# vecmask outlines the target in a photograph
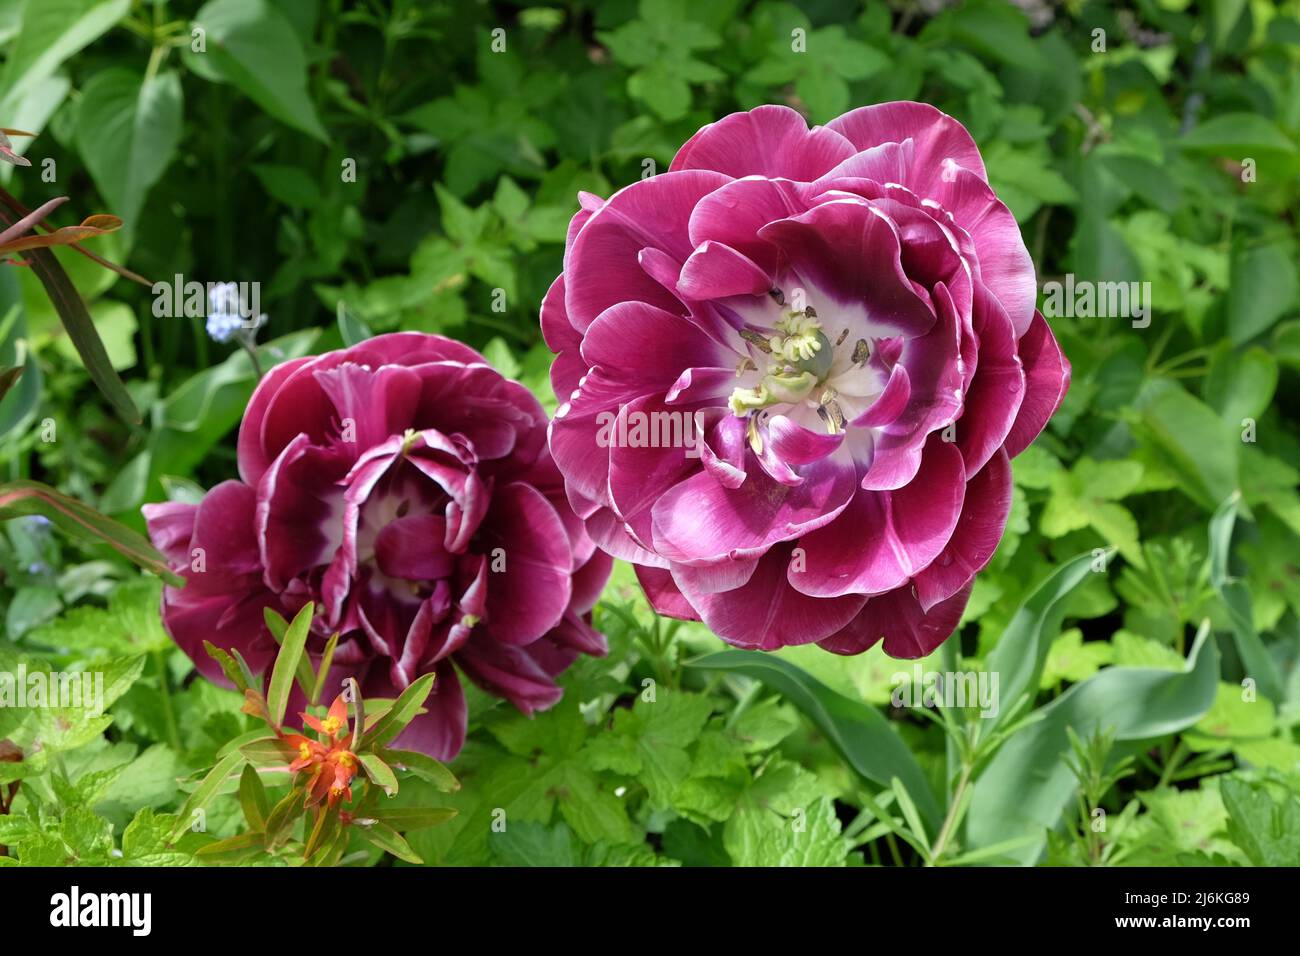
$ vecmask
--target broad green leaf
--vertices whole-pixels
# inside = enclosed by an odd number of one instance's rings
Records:
[[[1136,417],[1133,423],[1138,438],[1153,451],[1160,461],[1182,480],[1178,487],[1210,513],[1238,487],[1238,453],[1241,443],[1238,431],[1226,423],[1210,408],[1177,383],[1168,379],[1158,378],[1148,383],[1135,402]]]
[[[1212,705],[1217,690],[1219,655],[1207,624],[1200,630],[1183,672],[1112,667],[1073,687],[1035,713],[1039,718],[1019,729],[1001,746],[974,784],[966,825],[966,850],[976,850],[1034,834],[1041,839],[1007,854],[1023,865],[1033,863],[1041,852],[1047,829],[1056,825],[1075,794],[1078,783],[1066,760],[1070,753],[1068,727],[1084,738],[1098,731],[1112,730],[1118,741],[1144,741],[1174,733],[1194,724]]]
[[[1235,112],[1215,115],[1188,131],[1179,142],[1184,149],[1206,152],[1239,160],[1256,152],[1296,153],[1296,144],[1266,117],[1253,113]]]
[[[17,36],[8,51],[4,71],[0,77],[6,121],[11,122],[8,113],[25,95],[50,78],[63,62],[109,30],[129,12],[130,0],[27,0],[22,6],[22,17]]]
[[[781,693],[819,728],[856,772],[883,789],[889,789],[893,778],[900,778],[928,825],[936,831],[942,815],[933,792],[920,767],[905,744],[877,709],[834,692],[787,661],[754,651],[727,650],[690,662],[691,667],[734,672],[759,680]]]
[[[1093,569],[1095,558],[1088,553],[1074,558],[1059,568],[1028,597],[1012,618],[986,661],[985,670],[998,675],[1001,706],[991,725],[995,727],[1025,694],[1036,694],[1051,646],[1059,634],[1061,622],[1069,595],[1084,582]]]
[[[171,70],[146,79],[134,71],[121,67],[96,72],[82,90],[76,129],[77,147],[89,172],[112,211],[124,220],[127,230],[133,230],[147,194],[173,160],[181,136],[182,116],[182,96],[179,76]]]
[[[1220,789],[1224,805],[1228,814],[1228,835],[1257,866],[1287,867],[1300,866],[1300,798],[1294,793],[1284,793],[1276,797],[1265,784],[1247,782],[1230,777],[1223,780]]]
[[[281,203],[295,208],[312,209],[323,202],[319,182],[305,170],[297,166],[260,163],[251,165],[251,169],[271,197]]]
[[[1235,350],[1230,342],[1224,341],[1212,353],[1204,385],[1204,395],[1207,402],[1219,412],[1223,420],[1231,427],[1241,429],[1246,418],[1258,419],[1264,414],[1275,394],[1279,376],[1278,364],[1272,355],[1263,348],[1256,346],[1241,352]]]
[[[1283,699],[1283,680],[1276,662],[1261,639],[1253,623],[1250,592],[1245,582],[1230,573],[1229,562],[1232,534],[1240,502],[1240,494],[1233,494],[1221,505],[1210,521],[1210,571],[1211,583],[1228,612],[1238,652],[1248,677],[1253,678],[1264,696],[1279,704]]]
[[[1228,330],[1232,342],[1237,345],[1244,344],[1269,329],[1296,306],[1300,283],[1295,262],[1296,253],[1293,245],[1275,243],[1240,250],[1233,256],[1227,308]]]
[[[232,83],[272,116],[322,142],[329,140],[307,92],[307,61],[298,38],[291,24],[275,5],[264,0],[213,0],[201,7],[193,23],[206,31],[206,52],[191,53],[187,61],[198,69]]]

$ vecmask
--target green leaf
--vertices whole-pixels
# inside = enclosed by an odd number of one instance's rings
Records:
[[[727,650],[690,662],[689,667],[730,671],[759,680],[781,693],[819,728],[854,771],[883,789],[890,788],[893,778],[899,778],[907,788],[926,823],[937,832],[941,814],[934,793],[914,757],[886,719],[874,708],[836,693],[788,662],[756,651]]]
[[[321,124],[307,91],[307,61],[293,26],[277,7],[266,0],[213,0],[200,8],[193,24],[206,30],[206,52],[191,53],[186,61],[200,73],[231,82],[274,117],[322,142],[328,142],[328,136]]]
[[[1265,784],[1247,782],[1230,777],[1222,780],[1220,790],[1227,813],[1229,838],[1241,848],[1256,866],[1293,867],[1300,865],[1300,798],[1290,792],[1276,798]]]
[[[322,203],[323,199],[318,181],[305,170],[297,166],[262,163],[257,163],[250,167],[270,197],[290,207],[301,209],[313,209]]]
[[[38,514],[48,518],[59,527],[82,541],[105,543],[142,568],[153,572],[171,583],[178,585],[184,582],[171,572],[164,557],[143,537],[81,502],[38,482],[22,480],[0,485],[0,521],[23,515]]]
[[[1144,741],[1171,734],[1194,724],[1213,704],[1217,688],[1219,656],[1206,623],[1198,635],[1182,672],[1112,667],[1077,685],[1034,713],[1036,717],[1006,740],[974,783],[966,827],[966,849],[973,850],[1036,834],[1039,839],[1008,855],[1023,865],[1034,862],[1042,850],[1046,829],[1055,826],[1076,792],[1077,780],[1067,761],[1070,751],[1067,727],[1083,738],[1099,731],[1112,730],[1119,741]]]
[[[1238,487],[1238,453],[1241,443],[1238,433],[1210,408],[1175,382],[1158,377],[1146,384],[1135,403],[1136,418],[1132,421],[1136,435],[1164,465],[1180,478],[1179,489],[1210,513]]]
[[[1077,628],[1070,628],[1053,641],[1039,685],[1039,689],[1050,690],[1062,682],[1078,683],[1091,677],[1104,666],[1112,662],[1112,647],[1108,641],[1092,641],[1084,642],[1082,632]]]
[[[133,229],[147,194],[173,160],[181,136],[182,116],[182,92],[178,74],[168,71],[146,79],[129,69],[114,68],[95,73],[82,89],[75,136],[78,149],[97,187],[114,213],[124,220],[127,230]]]
[[[337,309],[337,324],[345,346],[353,346],[371,337],[373,333],[363,320],[347,308],[344,302],[340,298]]]
[[[1243,352],[1236,351],[1230,342],[1224,341],[1218,346],[1211,355],[1204,385],[1204,395],[1207,402],[1219,412],[1222,419],[1231,427],[1243,428],[1245,418],[1259,419],[1266,411],[1278,385],[1279,373],[1277,361],[1263,348],[1254,345]]]
[[[116,372],[83,301],[52,251],[46,248],[32,248],[26,253],[34,273],[40,281],[92,380],[121,418],[136,425],[143,419]]]
[[[365,752],[357,755],[367,775],[372,782],[381,787],[388,796],[392,796],[398,792],[398,781],[393,771],[381,758],[370,752]]]
[[[28,338],[27,319],[18,279],[7,270],[0,270],[0,365],[5,366],[0,378],[0,423],[0,439],[4,439],[12,430],[35,415],[40,403],[44,378],[38,357]]]
[[[240,778],[239,796],[241,807],[248,825],[252,830],[260,831],[265,829],[267,818],[271,810],[265,788],[255,768],[250,764],[245,766]]]
[[[142,577],[119,584],[109,597],[106,607],[83,605],[69,609],[56,619],[31,632],[27,639],[30,643],[75,653],[87,659],[155,653],[175,646],[163,626],[158,611],[162,588],[156,578]]]
[[[229,863],[251,858],[256,852],[265,852],[265,842],[263,834],[259,832],[251,832],[236,835],[210,843],[196,850],[194,855],[206,864],[219,861]]]
[[[366,840],[381,849],[406,862],[418,865],[423,865],[423,860],[397,831],[383,822],[377,822],[368,827],[357,826],[356,830]]]
[[[1206,152],[1239,160],[1256,152],[1275,152],[1295,154],[1296,146],[1273,122],[1255,113],[1222,113],[1214,116],[1190,130],[1178,141],[1184,149]]]
[[[432,688],[436,675],[431,672],[420,677],[405,688],[394,703],[363,735],[361,747],[366,748],[380,747],[394,739],[419,713]]]
[[[1294,247],[1283,242],[1239,250],[1232,259],[1227,311],[1229,336],[1234,344],[1242,345],[1269,329],[1295,306],[1300,285],[1296,267]]]
[[[999,674],[999,698],[1003,703],[991,726],[995,727],[1025,694],[1034,695],[1037,691],[1052,643],[1058,635],[1067,599],[1092,573],[1093,555],[1086,554],[1075,557],[1060,567],[1027,598],[1008,624],[998,642],[988,656],[985,669],[991,674]]]
[[[282,768],[293,760],[297,755],[293,747],[282,737],[270,735],[239,742],[234,749],[255,766]],[[257,732],[265,733],[264,727],[262,730]]]
[[[304,656],[304,651],[314,612],[314,605],[309,602],[297,614],[287,630],[275,661],[267,694],[268,710],[274,724],[277,728],[283,724],[289,698],[294,680]],[[308,689],[314,681],[309,668]]]
[[[224,650],[215,646],[205,638],[204,643],[205,650],[220,666],[224,674],[241,694],[250,687],[242,670],[232,656]]]
[[[308,698],[309,703],[314,706],[319,703],[324,686],[329,674],[340,637],[339,632],[334,632],[328,640],[321,657],[320,663],[311,686]],[[310,659],[308,663],[310,670]]]
[[[510,824],[503,832],[491,834],[491,845],[492,853],[502,865],[516,867],[572,867],[580,865],[580,848],[577,840],[567,826],[560,824],[550,828],[536,822],[522,821]]]
[[[178,820],[172,832],[173,838],[179,838],[186,828],[190,827],[193,813],[207,805],[217,794],[234,771],[245,763],[246,757],[239,751],[232,751],[214,765],[195,790],[191,793],[178,813]]]
[[[1253,623],[1250,592],[1245,582],[1230,574],[1228,567],[1233,530],[1240,501],[1240,494],[1233,494],[1221,505],[1210,521],[1210,571],[1211,583],[1228,612],[1238,652],[1248,677],[1253,678],[1264,696],[1280,704],[1283,700],[1283,680],[1276,662],[1261,639]]]
[[[405,832],[439,825],[455,817],[458,813],[457,809],[446,807],[429,807],[381,808],[374,812],[377,818],[400,832]]]
[[[452,772],[441,762],[422,753],[413,751],[380,749],[376,751],[389,765],[414,774],[418,777],[431,783],[440,791],[447,792],[460,789],[460,783]]]
[[[15,39],[8,50],[4,71],[0,78],[6,117],[18,101],[52,76],[62,63],[109,30],[129,12],[130,0],[30,0],[23,5],[21,22]]]

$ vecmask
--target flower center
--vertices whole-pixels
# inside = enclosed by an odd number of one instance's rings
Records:
[[[858,339],[847,347],[848,329],[842,330],[833,343],[825,333],[816,311],[809,307],[785,312],[768,334],[744,328],[739,335],[760,354],[757,359],[746,357],[736,372],[753,384],[738,385],[729,396],[728,405],[733,415],[748,419],[748,436],[755,453],[762,454],[761,415],[753,415],[776,406],[795,406],[805,404],[814,409],[829,434],[837,434],[844,429],[845,415],[838,402],[839,394],[828,380],[840,381],[832,372],[838,356],[850,348],[849,364],[860,369],[870,356],[870,345],[866,339]],[[784,295],[775,290],[772,297],[781,305],[785,304]]]

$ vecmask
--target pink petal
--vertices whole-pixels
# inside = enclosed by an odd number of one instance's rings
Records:
[[[914,583],[917,600],[923,610],[927,611],[960,591],[987,565],[997,548],[1004,532],[1012,500],[1012,480],[1010,462],[1005,452],[998,450],[967,485],[961,514],[951,538],[937,558],[915,576]]]
[[[791,566],[790,582],[798,590],[813,597],[833,597],[849,593],[880,594],[901,586],[937,558],[951,538],[961,512],[964,494],[964,467],[960,453],[955,446],[934,435],[926,445],[921,466],[914,481],[894,491],[859,491],[837,520],[801,538],[799,544],[807,557],[803,571]]]
[[[1063,401],[1070,384],[1071,367],[1041,313],[1035,312],[1031,326],[1019,343],[1019,355],[1025,371],[1025,397],[1004,446],[1009,456],[1015,457],[1036,438]]]
[[[738,178],[751,175],[806,181],[814,179],[853,154],[853,148],[843,137],[825,128],[817,127],[809,130],[802,116],[788,107],[765,104],[747,112],[737,112],[704,127],[680,148],[669,170],[696,169],[714,170]]]

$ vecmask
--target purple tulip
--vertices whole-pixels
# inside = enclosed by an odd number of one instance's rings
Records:
[[[324,698],[334,697],[345,677],[356,676],[365,697],[392,697],[425,672],[438,675],[426,708],[397,742],[447,760],[462,748],[467,709],[456,671],[527,713],[553,705],[563,693],[553,679],[581,653],[604,654],[605,638],[591,628],[589,614],[609,574],[612,561],[595,547],[565,500],[563,483],[547,451],[545,411],[524,387],[499,375],[473,349],[439,336],[396,332],[326,355],[291,360],[267,373],[250,400],[238,437],[239,477],[216,485],[198,505],[174,502],[144,506],[150,536],[187,585],[164,590],[163,617],[169,632],[208,678],[225,682],[202,642],[239,650],[255,672],[267,670],[278,648],[262,621],[265,607],[290,618],[309,601],[316,607],[308,650],[318,662],[329,635],[341,635]]]
[[[704,127],[681,148],[667,173],[633,183],[606,200],[585,193],[570,225],[563,269],[542,304],[542,329],[556,357],[550,376],[563,403],[550,429],[550,445],[572,503],[600,548],[634,563],[651,603],[663,614],[702,621],[730,644],[762,649],[815,642],[834,653],[857,654],[880,640],[894,657],[923,657],[953,632],[967,601],[973,577],[990,559],[1004,530],[1011,499],[1010,460],[1036,437],[1064,398],[1071,370],[1036,305],[1036,274],[1014,218],[989,186],[978,150],[962,124],[926,104],[900,102],[860,108],[811,131],[793,109],[766,105]]]

